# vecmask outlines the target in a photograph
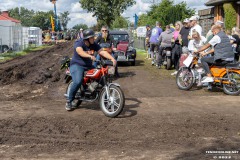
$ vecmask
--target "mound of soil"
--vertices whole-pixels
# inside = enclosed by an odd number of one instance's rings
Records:
[[[64,75],[62,70],[60,70],[61,65],[60,63],[61,59],[65,56],[71,56],[73,52],[73,42],[65,42],[67,43],[62,43],[58,44],[53,47],[45,49],[41,51],[33,52],[25,56],[19,57],[15,59],[2,63],[0,63],[0,84],[3,85],[12,84],[17,82],[23,84],[31,85],[38,84],[46,84],[50,85],[53,83],[59,82],[62,78],[63,80]]]

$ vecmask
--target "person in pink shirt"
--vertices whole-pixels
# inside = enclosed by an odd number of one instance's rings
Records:
[[[179,68],[179,61],[181,54],[181,49],[182,51],[181,47],[180,38],[181,40],[180,35],[181,34],[179,34],[182,27],[183,26],[181,22],[179,21],[178,20],[175,24],[175,29],[173,33],[172,43],[175,45],[173,45],[172,54],[172,61],[174,65],[175,70],[176,71],[171,74],[172,75],[176,75]]]

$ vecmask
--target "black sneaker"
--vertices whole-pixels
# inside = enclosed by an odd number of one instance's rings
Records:
[[[67,102],[65,108],[67,111],[72,111],[73,110],[72,105],[70,102]]]
[[[73,109],[77,109],[78,107],[78,102],[76,102],[72,101],[71,104],[71,108]]]

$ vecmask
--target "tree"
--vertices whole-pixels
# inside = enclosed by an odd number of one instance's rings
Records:
[[[85,24],[78,24],[74,26],[73,25],[73,29],[77,30],[78,31],[82,28],[84,30],[88,29],[88,26]]]
[[[226,3],[223,5],[225,16],[225,26],[227,30],[231,30],[232,28],[236,26],[237,13],[236,12],[234,8],[233,3]]]
[[[32,19],[35,12],[32,10],[28,10],[27,8],[21,7],[22,8],[15,7],[17,8],[10,9],[9,12],[10,17],[12,17],[18,20],[20,20],[22,25],[25,26],[29,27],[32,26],[33,20],[34,19]]]
[[[128,26],[129,21],[128,21],[124,18],[121,16],[118,17],[113,21],[112,28],[127,28]]]
[[[48,30],[51,25],[50,21],[50,17],[54,15],[53,11],[51,11],[47,12],[39,11],[35,13],[33,17],[33,19],[32,26],[36,27],[40,27],[43,30]]]
[[[93,14],[97,19],[97,21],[103,21],[106,25],[111,26],[113,21],[115,20],[115,18],[119,17],[121,13],[123,13],[127,8],[127,7],[131,6],[136,3],[135,0],[90,0],[80,0],[79,4],[80,3],[83,9],[85,9],[89,12],[92,12]]]
[[[68,11],[64,11],[66,12],[60,13],[60,19],[63,29],[63,30],[67,30],[67,25],[70,20],[72,20],[67,16],[69,16],[69,12]]]
[[[152,5],[150,11],[146,14],[144,14],[140,15],[138,24],[140,25],[144,25],[148,24],[152,25],[155,24],[156,21],[159,21],[162,26],[163,27],[171,23],[173,23],[173,24],[177,21],[182,21],[186,18],[188,18],[195,14],[195,10],[193,9],[188,8],[186,2],[182,2],[176,5],[175,6],[172,0],[162,0],[162,2],[157,5]]]

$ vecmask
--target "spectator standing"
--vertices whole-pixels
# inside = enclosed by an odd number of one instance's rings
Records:
[[[145,42],[146,47],[147,55],[146,59],[150,59],[151,57],[150,48],[150,44],[151,30],[150,25],[146,25],[146,31],[147,29],[146,33],[146,37]]]
[[[161,34],[162,33],[162,29],[160,27],[160,23],[158,22],[156,22],[156,27],[152,29],[151,33],[150,42],[150,49],[152,61],[152,65],[154,65],[155,62],[154,57],[154,51],[155,49],[157,54],[158,52],[159,46],[159,42],[158,38]]]
[[[181,29],[180,34],[179,32],[181,41],[182,47],[186,46],[184,47],[188,47],[188,43],[189,41],[188,37],[190,30],[190,23],[189,19],[185,19],[183,22],[183,27]]]
[[[235,61],[239,61],[240,49],[240,32],[239,28],[235,27],[233,27],[232,30],[232,37],[235,39],[232,43],[234,48],[235,48],[234,53],[235,51]]]
[[[201,37],[202,35],[202,28],[198,23],[198,21],[199,17],[197,16],[193,16],[189,19],[190,21],[190,25],[191,27],[190,32],[189,39],[192,39],[193,30],[194,30],[198,32]]]
[[[173,33],[172,41],[174,45],[173,44],[172,55],[172,61],[174,65],[174,67],[176,71],[170,75],[176,75],[179,68],[179,61],[182,51],[181,45],[179,39],[180,39],[179,36],[181,34],[179,34],[182,27],[182,23],[179,21],[178,20],[175,24],[175,29]]]
[[[174,32],[175,28],[173,24],[171,22],[170,26],[170,30],[173,32]]]
[[[78,32],[78,37],[77,38],[79,39],[83,39],[83,29],[81,27],[79,34]]]
[[[204,44],[206,42],[206,38],[202,36],[200,36],[199,32],[198,32],[194,30],[192,33],[192,37],[193,39],[189,41],[189,43],[188,47],[189,51],[195,52],[195,51],[200,49]]]

